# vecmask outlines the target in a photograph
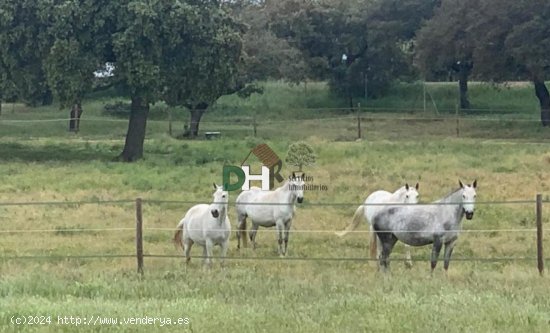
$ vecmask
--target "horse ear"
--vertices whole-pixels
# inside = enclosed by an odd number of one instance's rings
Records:
[[[473,188],[476,188],[477,186],[477,180],[478,179],[474,180],[473,185],[472,183]]]
[[[419,188],[419,183],[417,182],[415,186],[415,189],[418,190]]]
[[[292,177],[293,179],[296,178],[295,173],[294,171],[292,174]]]
[[[462,182],[461,181],[460,179],[459,181],[459,186],[462,188],[464,188],[464,186]]]
[[[305,173],[303,173],[301,177],[302,180],[306,179],[305,178]]]
[[[405,185],[406,190],[408,191],[409,190],[409,186],[407,182]]]
[[[216,191],[218,188],[216,184],[214,183],[213,182],[213,186]]]

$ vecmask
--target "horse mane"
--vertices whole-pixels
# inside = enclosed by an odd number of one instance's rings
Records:
[[[446,194],[446,195],[439,199],[434,202],[440,202],[450,197],[454,194],[462,189],[463,188],[459,188],[452,190]]]
[[[286,180],[281,186],[276,188],[272,191],[275,192],[282,190],[281,191],[285,189],[286,188],[288,188],[289,184],[289,180]]]

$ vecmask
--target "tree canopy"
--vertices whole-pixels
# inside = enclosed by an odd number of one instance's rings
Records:
[[[550,125],[550,95],[544,81],[550,76],[550,2],[543,0],[236,0],[228,1],[206,0],[76,0],[0,0],[0,99],[17,99],[29,104],[49,103],[53,95],[61,107],[78,104],[92,90],[95,71],[108,63],[114,65],[114,76],[110,79],[133,103],[122,161],[134,161],[142,156],[149,105],[162,100],[171,106],[184,106],[190,110],[190,137],[197,136],[201,114],[221,96],[237,92],[242,97],[261,90],[254,83],[259,80],[280,79],[296,83],[312,80],[327,80],[332,92],[346,98],[351,107],[356,96],[379,97],[396,80],[443,79],[450,70],[458,74],[461,107],[468,108],[467,83],[470,77],[488,81],[531,80],[540,103],[542,125]]]
[[[0,38],[2,75],[0,88],[5,91],[12,83],[20,99],[33,104],[52,90],[61,106],[79,104],[85,94],[91,91],[95,71],[108,62],[114,65],[114,81],[133,102],[125,147],[121,155],[121,160],[132,161],[142,157],[148,108],[151,103],[165,101],[171,105],[183,105],[193,109],[212,103],[221,96],[238,90],[246,85],[239,81],[239,64],[241,60],[243,27],[216,0],[195,0],[181,1],[147,0],[96,1],[26,0],[22,1],[2,0],[0,4]]]

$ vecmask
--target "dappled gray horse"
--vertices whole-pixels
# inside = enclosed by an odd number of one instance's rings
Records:
[[[379,246],[379,240],[374,232],[372,224],[373,218],[385,205],[377,205],[380,204],[402,203],[413,204],[418,203],[419,194],[418,191],[419,185],[417,182],[415,187],[410,187],[407,182],[405,185],[392,193],[382,190],[375,191],[368,196],[363,204],[358,207],[353,217],[352,223],[347,226],[345,230],[335,233],[340,237],[344,236],[350,232],[354,231],[358,226],[362,220],[366,220],[369,224],[371,237],[370,244],[370,250],[371,258],[380,258],[381,246]],[[406,258],[405,263],[406,267],[412,267],[412,263],[410,247],[406,245]]]
[[[431,265],[432,273],[436,266],[441,248],[445,244],[444,259],[444,268],[446,272],[454,246],[461,229],[461,222],[464,215],[469,220],[473,218],[477,181],[474,181],[472,185],[465,185],[459,180],[460,188],[441,199],[431,204],[423,205],[399,206],[388,206],[380,210],[373,219],[373,227],[382,244],[382,251],[379,259],[381,267],[385,270],[389,267],[389,256],[395,244],[399,240],[408,245],[415,246],[421,246],[433,244],[431,259]]]

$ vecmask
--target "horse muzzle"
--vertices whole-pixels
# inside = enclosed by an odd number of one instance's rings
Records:
[[[217,210],[212,210],[211,213],[214,218],[218,218],[219,216],[219,211]]]
[[[298,197],[297,200],[298,203],[302,203],[303,201],[303,197]]]
[[[465,211],[465,216],[467,220],[471,220],[473,218],[474,212],[472,211]]]

